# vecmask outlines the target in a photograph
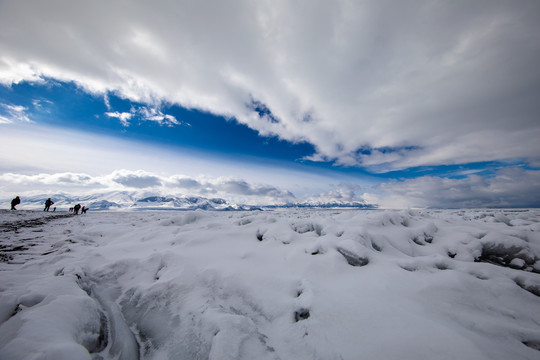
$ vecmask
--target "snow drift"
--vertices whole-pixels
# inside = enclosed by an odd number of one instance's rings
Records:
[[[540,210],[505,211],[383,211],[286,209],[260,212],[102,212],[76,216],[28,211],[0,212],[0,359],[9,359],[339,359],[538,359],[540,355]]]

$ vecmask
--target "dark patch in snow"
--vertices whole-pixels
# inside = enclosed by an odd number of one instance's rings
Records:
[[[108,345],[109,333],[108,321],[106,316],[104,312],[100,310],[100,327],[99,334],[95,343],[92,347],[86,347],[90,354],[99,353],[106,349]],[[94,358],[99,360],[99,357]]]
[[[323,226],[319,224],[307,223],[300,223],[296,224],[291,224],[291,226],[292,230],[300,234],[302,234],[310,232],[315,232],[318,236],[322,236],[323,234]]]
[[[378,252],[381,252],[383,250],[382,247],[375,242],[373,241],[371,241],[371,245],[374,250]]]
[[[540,351],[540,341],[533,340],[531,341],[523,341],[522,343],[527,346],[535,350]]]
[[[0,250],[4,252],[15,252],[28,250],[29,248],[22,245],[17,246],[10,248],[6,246],[0,245]]]
[[[0,232],[6,233],[11,232],[15,234],[20,234],[25,233],[24,230],[27,230],[26,234],[32,236],[20,239],[16,242],[11,242],[8,235],[0,239],[0,262],[11,263],[14,261],[25,261],[37,255],[36,253],[31,253],[30,249],[41,243],[42,236],[33,236],[27,232],[44,232],[43,225],[62,218],[73,216],[69,214],[58,214],[46,213],[38,211],[29,211],[21,210],[16,212],[10,212],[10,215],[16,220],[10,220],[0,223]],[[53,249],[52,252],[57,250]]]
[[[154,280],[157,281],[160,279],[160,272],[168,266],[163,262],[161,262],[158,267],[154,275]]]
[[[410,220],[408,216],[404,214],[402,214],[391,212],[386,212],[382,214],[381,219],[381,224],[382,226],[393,225],[401,225],[405,227],[409,227],[410,225]]]
[[[469,274],[475,277],[480,280],[489,280],[489,277],[483,274],[478,273],[474,272],[470,272]]]
[[[439,270],[446,270],[451,269],[450,265],[442,262],[439,262],[435,264],[435,267]]]
[[[27,219],[18,221],[10,222],[5,222],[0,224],[0,232],[9,232],[13,231],[16,232],[22,228],[28,228],[40,226],[45,224],[53,220],[67,217],[71,217],[71,214],[67,214],[53,215],[44,214],[43,217],[32,219]],[[36,232],[40,232],[44,230],[38,229],[37,228]]]
[[[416,244],[421,246],[425,246],[427,244],[431,244],[433,240],[433,236],[428,234],[424,232],[422,235],[419,235],[412,238],[412,241]]]
[[[527,284],[521,279],[515,279],[514,281],[518,286],[534,295],[540,297],[540,286],[533,285]]]
[[[10,316],[11,317],[15,316],[17,314],[22,311],[22,308],[21,304],[17,304]]]
[[[11,255],[6,254],[2,253],[0,253],[0,262],[6,262],[6,263],[11,261],[13,260],[13,256]]]
[[[522,247],[516,245],[506,246],[503,244],[497,244],[489,242],[491,243],[484,243],[482,249],[482,254],[474,261],[479,262],[484,262],[506,267],[508,267],[521,270],[527,267],[526,265],[533,265],[537,259],[530,254],[530,251]],[[532,272],[539,272],[533,269]]]
[[[417,271],[418,269],[415,265],[409,264],[405,265],[400,265],[401,268],[407,271],[412,272]]]
[[[367,265],[369,262],[369,258],[360,256],[352,252],[342,248],[337,248],[336,250],[345,258],[349,265],[354,266],[361,267]]]
[[[297,310],[294,315],[295,322],[297,322],[301,320],[305,320],[309,318],[310,317],[310,313],[309,309],[302,308],[302,309]]]

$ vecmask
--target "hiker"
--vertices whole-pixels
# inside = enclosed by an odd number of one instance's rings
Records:
[[[69,209],[69,213],[72,213],[74,209],[75,208],[71,207]]]
[[[48,198],[45,202],[45,206],[44,211],[49,211],[51,205],[55,203],[50,199],[52,198]]]
[[[88,209],[88,207],[87,209],[84,205],[81,210],[81,214],[86,214],[86,213]]]
[[[19,196],[16,196],[11,202],[11,210],[16,210],[15,206],[18,206],[16,205],[20,204],[20,200]]]
[[[73,211],[75,215],[78,215],[79,209],[82,207],[80,206],[82,205],[78,204],[74,206]]]

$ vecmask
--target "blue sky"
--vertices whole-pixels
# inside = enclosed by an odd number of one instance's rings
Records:
[[[160,105],[158,110],[177,119],[177,124],[159,120],[145,120],[144,115],[135,111],[132,117],[125,124],[118,118],[110,115],[115,112],[129,114],[132,109],[154,109],[146,104],[129,101],[110,93],[103,95],[90,94],[78,88],[76,84],[49,80],[44,84],[22,83],[0,88],[0,93],[6,104],[16,104],[28,109],[25,113],[34,121],[54,127],[61,127],[83,132],[89,132],[114,136],[121,138],[153,143],[157,146],[173,146],[181,148],[191,148],[211,153],[226,154],[231,156],[240,155],[249,155],[259,158],[278,159],[288,161],[294,161],[312,153],[314,148],[306,143],[293,144],[274,137],[259,137],[257,132],[232,120],[195,110],[190,110],[174,104]],[[7,113],[8,109],[4,106],[3,113]]]
[[[313,172],[329,170],[336,176],[347,174],[360,178],[374,177],[382,180],[389,178],[412,178],[427,174],[447,177],[462,178],[470,172],[492,175],[495,170],[508,165],[496,161],[453,165],[445,165],[418,167],[380,173],[371,173],[359,166],[336,166],[333,161],[312,161],[305,158],[315,153],[314,146],[306,142],[290,142],[281,140],[276,136],[261,136],[255,131],[231,118],[213,115],[194,109],[187,109],[175,104],[160,104],[159,111],[164,115],[173,116],[177,123],[172,123],[165,120],[146,120],[138,109],[154,109],[143,103],[133,102],[110,93],[102,94],[93,94],[86,92],[75,84],[46,79],[44,83],[25,82],[0,87],[0,94],[4,105],[0,110],[0,115],[10,117],[10,106],[24,106],[24,114],[31,121],[26,125],[30,127],[35,123],[45,125],[53,131],[56,127],[80,132],[105,135],[127,140],[142,142],[158,147],[173,148],[177,151],[197,151],[200,155],[239,158],[247,162],[279,162],[280,166],[302,169]],[[124,123],[113,113],[132,114],[129,120]],[[511,165],[525,165],[517,161]]]
[[[534,1],[493,3],[479,0],[441,5],[420,1],[415,9],[396,1],[357,3],[336,1],[256,3],[246,2],[211,2],[213,11],[192,2],[150,4],[135,1],[129,10],[118,5],[84,4],[56,1],[46,6],[38,1],[0,3],[0,87],[0,197],[9,198],[15,193],[67,191],[81,193],[119,190],[223,197],[234,202],[259,203],[358,201],[385,207],[527,207],[540,205],[540,104],[540,45],[539,4]]]

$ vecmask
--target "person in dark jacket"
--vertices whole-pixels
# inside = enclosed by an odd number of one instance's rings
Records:
[[[78,204],[76,205],[75,205],[73,210],[75,215],[78,215],[79,209],[82,207],[80,206],[82,205]]]
[[[45,206],[44,211],[49,211],[51,205],[55,203],[50,199],[52,198],[48,198],[45,202]]]
[[[15,196],[17,197],[15,198],[11,201],[11,210],[16,210],[15,205],[16,207],[19,203],[20,205],[20,200],[19,196]]]

